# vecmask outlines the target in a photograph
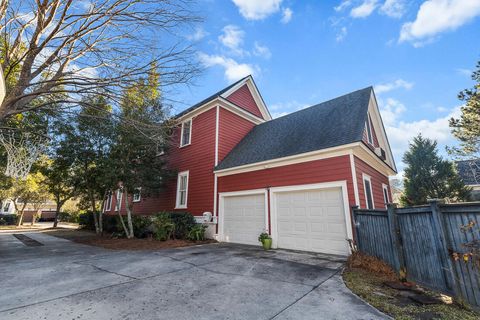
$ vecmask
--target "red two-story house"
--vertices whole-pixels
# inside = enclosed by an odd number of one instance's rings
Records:
[[[145,198],[138,194],[132,199],[136,214],[151,214],[165,210],[187,211],[200,217],[204,212],[212,212],[218,241],[258,245],[257,236],[266,229],[271,235],[274,247],[337,254],[349,254],[347,239],[353,239],[351,207],[372,208],[384,208],[391,198],[388,176],[396,174],[395,164],[372,88],[365,88],[273,120],[251,76],[249,76],[233,84],[177,115],[178,126],[175,131],[173,145],[168,155],[170,166],[178,171],[178,176],[159,197]],[[105,211],[125,210],[110,199]]]

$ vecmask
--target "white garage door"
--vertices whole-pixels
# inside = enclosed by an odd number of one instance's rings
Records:
[[[229,196],[224,198],[223,219],[223,227],[224,241],[229,242],[246,244],[259,245],[258,238],[259,234],[265,230],[265,194],[255,194],[253,195]]]
[[[326,189],[307,190],[275,193],[277,224],[277,244],[279,248],[310,251],[344,255],[348,254],[347,232],[346,227],[343,200],[341,188],[330,188]]]

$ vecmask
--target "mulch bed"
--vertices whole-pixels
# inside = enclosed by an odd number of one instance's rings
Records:
[[[480,314],[476,313],[468,308],[453,302],[447,297],[420,287],[413,283],[400,281],[394,271],[387,265],[378,259],[357,253],[355,253],[348,259],[347,266],[343,273],[343,278],[348,288],[356,294],[378,309],[391,316],[395,319],[406,320],[430,320],[437,319],[460,320],[476,320],[480,319]]]
[[[121,238],[112,238],[108,236],[97,236],[94,232],[83,230],[75,230],[57,229],[55,230],[51,230],[45,231],[45,233],[53,236],[70,240],[74,242],[95,246],[113,250],[153,250],[191,246],[212,243],[216,243],[215,240],[196,241],[182,240],[174,240],[160,241],[152,239],[139,239],[135,238],[131,239]]]

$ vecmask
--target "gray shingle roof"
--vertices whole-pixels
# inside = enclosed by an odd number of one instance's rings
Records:
[[[220,97],[221,95],[229,90],[242,81],[249,77],[248,75],[232,84],[217,92],[205,99],[190,107],[179,113],[174,118],[178,118],[192,111],[216,98]]]
[[[308,152],[361,141],[365,124],[372,87],[368,87],[313,106],[261,124],[253,128],[216,168],[216,170],[225,169]]]
[[[474,159],[470,160],[458,161],[456,162],[457,166],[457,170],[460,176],[466,185],[476,185],[480,184],[480,159]]]

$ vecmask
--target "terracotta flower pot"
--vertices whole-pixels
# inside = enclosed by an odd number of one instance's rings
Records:
[[[272,239],[264,239],[263,238],[262,243],[264,250],[268,250],[271,249],[272,243]]]

